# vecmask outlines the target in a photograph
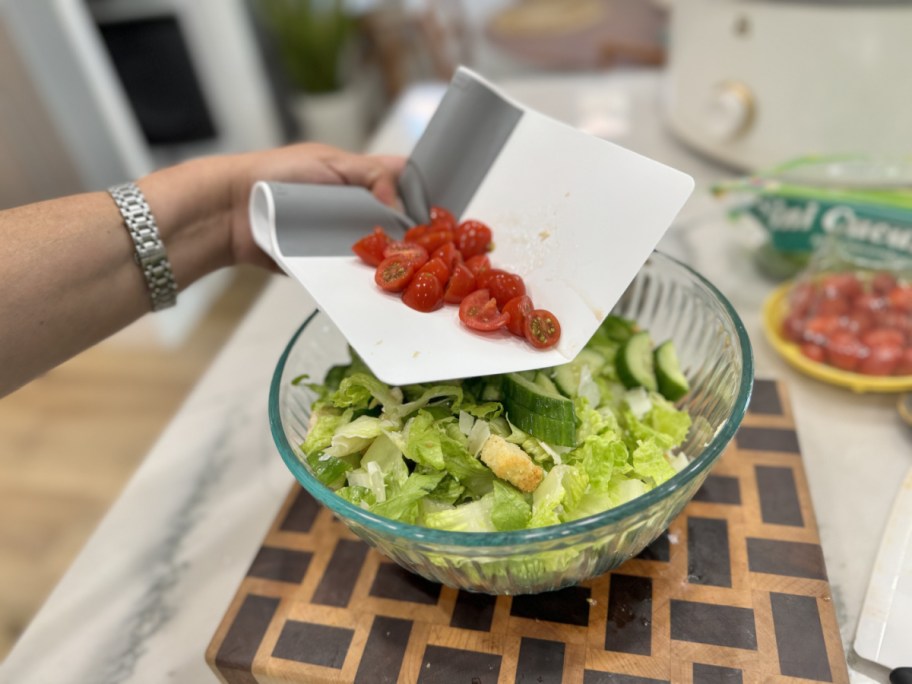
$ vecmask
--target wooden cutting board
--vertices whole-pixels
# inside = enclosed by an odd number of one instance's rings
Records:
[[[574,587],[536,596],[490,596],[455,590],[417,577],[370,549],[297,485],[290,493],[207,649],[206,659],[221,681],[229,683],[322,682],[453,684],[535,683],[540,684],[657,684],[661,682],[725,683],[783,681],[848,682],[848,674],[787,391],[781,383],[757,380],[749,411],[736,437],[693,500],[657,541],[618,569]]]

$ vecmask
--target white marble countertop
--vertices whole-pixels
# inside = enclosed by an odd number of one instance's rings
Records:
[[[0,668],[0,683],[200,682],[217,681],[204,662],[204,651],[293,481],[274,448],[266,419],[267,391],[273,368],[288,339],[314,306],[305,292],[288,278],[275,278],[187,399],[110,511]],[[659,115],[661,75],[647,71],[594,76],[537,77],[500,84],[508,93],[529,106],[683,170],[697,178],[697,189],[659,248],[698,269],[727,295],[742,317],[753,340],[758,377],[779,377],[788,382],[838,616],[854,682],[886,681],[886,671],[857,661],[850,649],[874,559],[894,495],[912,461],[912,434],[897,420],[893,396],[857,396],[799,376],[774,355],[761,336],[760,306],[773,285],[755,272],[743,232],[726,221],[723,208],[707,193],[708,184],[728,173],[690,153],[662,127]],[[371,142],[370,151],[407,154],[443,93],[443,85],[415,86],[404,95]]]

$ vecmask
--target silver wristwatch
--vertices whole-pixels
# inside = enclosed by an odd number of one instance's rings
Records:
[[[139,187],[133,181],[113,186],[108,190],[121,213],[135,248],[134,258],[144,275],[152,304],[152,311],[158,311],[176,304],[177,287],[164,245],[159,235],[155,220],[147,203]]]

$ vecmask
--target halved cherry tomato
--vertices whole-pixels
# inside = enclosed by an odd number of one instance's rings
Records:
[[[515,274],[509,273],[502,273],[486,279],[486,286],[497,302],[499,307],[503,308],[511,299],[526,294],[526,289],[524,283],[521,277]]]
[[[453,231],[449,229],[442,229],[435,225],[419,225],[412,228],[407,231],[404,238],[406,242],[423,246],[430,254],[438,248],[447,242],[453,241]]]
[[[448,303],[460,303],[465,297],[476,289],[475,277],[466,265],[462,263],[456,263],[453,269],[444,294],[444,301]]]
[[[410,228],[405,232],[404,241],[410,243],[417,244],[420,238],[426,235],[431,229],[430,225],[426,224],[419,224]]]
[[[428,261],[429,257],[427,250],[419,245],[402,241],[393,241],[388,245],[384,251],[384,258],[396,256],[415,262],[419,268]]]
[[[383,289],[390,292],[400,292],[405,289],[419,268],[416,262],[400,256],[392,256],[386,258],[379,264],[375,273],[375,282]]]
[[[523,294],[509,300],[503,307],[503,312],[508,314],[510,318],[507,324],[507,328],[515,335],[522,337],[524,336],[524,325],[526,316],[533,310],[533,305],[531,300],[527,295]]]
[[[443,305],[443,287],[437,277],[429,272],[419,272],[410,282],[403,293],[402,300],[408,306],[422,312],[429,312]]]
[[[474,292],[464,298],[460,304],[459,315],[461,321],[469,328],[480,331],[492,331],[504,327],[509,320],[509,315],[498,310],[496,301],[485,288]]]
[[[454,241],[458,249],[466,260],[473,256],[483,254],[489,251],[492,239],[492,233],[490,228],[482,222],[475,220],[468,220],[459,224],[454,233]]]
[[[485,255],[476,255],[468,258],[465,262],[467,267],[472,271],[473,275],[477,278],[480,273],[491,269],[490,259]]]
[[[352,247],[353,252],[367,264],[376,267],[384,259],[384,251],[387,246],[392,240],[384,231],[381,226],[375,226],[374,232],[356,241]]]
[[[846,371],[855,371],[859,365],[869,354],[869,349],[855,335],[848,331],[840,330],[832,334],[826,346],[829,364]]]
[[[431,259],[419,269],[418,274],[425,273],[429,273],[435,276],[441,284],[441,288],[445,288],[450,276],[450,272],[445,263],[440,259],[435,257]]]
[[[457,223],[452,213],[446,209],[438,206],[432,206],[430,209],[430,221],[432,225],[442,229],[451,230],[455,230],[457,226]]]
[[[453,270],[455,263],[462,261],[462,257],[452,241],[450,241],[442,245],[435,250],[432,255],[432,258],[439,258],[445,263],[448,269]]]
[[[524,336],[535,348],[550,348],[558,343],[561,333],[561,329],[558,320],[551,312],[541,309],[533,309],[526,317],[524,323]]]

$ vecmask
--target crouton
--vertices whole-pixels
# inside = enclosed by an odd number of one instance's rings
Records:
[[[532,461],[530,457],[518,446],[497,435],[492,435],[485,441],[480,453],[480,458],[494,473],[498,477],[509,482],[524,492],[533,492],[543,480],[543,469]]]

